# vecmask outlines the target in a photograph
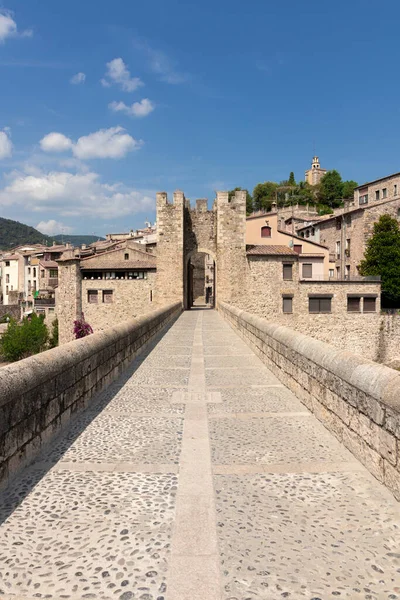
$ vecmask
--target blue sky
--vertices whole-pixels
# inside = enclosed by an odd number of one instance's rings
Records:
[[[324,168],[337,168],[344,178],[364,182],[400,170],[398,140],[400,116],[398,27],[400,7],[397,1],[384,1],[379,4],[356,0],[317,3],[295,0],[209,1],[149,0],[145,3],[102,0],[58,2],[51,0],[5,0],[0,9],[0,215],[37,226],[45,233],[73,232],[103,234],[143,226],[145,219],[155,220],[155,191],[182,189],[188,198],[213,197],[215,190],[241,186],[251,190],[260,181],[286,179],[292,169],[299,180],[303,179],[315,149]]]

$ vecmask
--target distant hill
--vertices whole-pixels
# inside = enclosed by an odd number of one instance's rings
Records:
[[[13,220],[5,219],[0,217],[0,249],[5,250],[12,248],[19,245],[30,244],[45,244],[52,245],[54,239],[45,235],[32,227]]]
[[[55,240],[59,243],[69,243],[75,246],[80,246],[84,244],[88,245],[99,240],[105,240],[105,238],[93,235],[76,235],[65,234],[53,236]]]
[[[54,241],[58,244],[68,242],[75,246],[80,246],[84,244],[88,245],[96,241],[106,239],[93,235],[66,235],[46,236],[34,228],[16,221],[0,217],[0,250],[7,250],[19,245],[32,244],[42,244],[52,246]]]

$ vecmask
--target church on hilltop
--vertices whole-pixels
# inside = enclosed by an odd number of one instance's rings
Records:
[[[321,168],[318,156],[313,156],[311,168],[305,171],[305,181],[313,186],[318,184],[322,178],[327,172],[327,170]]]

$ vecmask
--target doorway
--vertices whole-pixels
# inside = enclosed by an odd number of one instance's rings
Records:
[[[212,256],[204,252],[195,252],[189,258],[187,264],[187,292],[186,305],[187,309],[199,307],[215,308],[215,291],[216,275],[215,262]]]

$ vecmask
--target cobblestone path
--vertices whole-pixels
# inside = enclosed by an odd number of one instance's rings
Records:
[[[195,310],[184,313],[154,347],[132,365],[127,374],[99,397],[97,405],[79,417],[21,477],[2,498],[0,509],[0,599],[22,600],[42,598],[63,599],[173,600],[328,599],[400,599],[400,510],[394,499],[267,369],[215,311]]]

